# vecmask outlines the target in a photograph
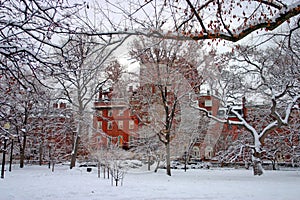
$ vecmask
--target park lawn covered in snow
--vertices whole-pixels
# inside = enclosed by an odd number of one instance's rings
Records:
[[[145,171],[141,169],[132,169],[127,172],[123,182],[123,186],[111,186],[111,181],[107,179],[97,178],[97,168],[92,168],[92,172],[87,172],[86,168],[81,168],[77,167],[70,170],[68,166],[56,165],[54,173],[45,166],[25,166],[24,170],[15,167],[12,172],[5,172],[5,179],[0,179],[0,200],[7,200],[85,200],[134,199],[198,199],[221,200],[230,200],[234,199],[243,200],[249,199],[264,200],[272,199],[273,200],[295,200],[300,198],[300,171],[265,171],[264,175],[258,177],[254,177],[251,170],[239,169],[201,169],[189,170],[185,172],[182,170],[173,170],[171,178],[165,174],[165,170],[161,169],[157,173]]]

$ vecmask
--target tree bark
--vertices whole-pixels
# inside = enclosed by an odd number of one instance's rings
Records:
[[[148,171],[152,170],[150,169],[151,163],[150,164],[151,158],[150,160],[151,157],[148,153],[148,158],[147,165]]]
[[[100,176],[101,170],[100,172],[101,168],[100,170],[101,164],[101,163],[98,159],[98,178],[100,178]]]
[[[20,168],[23,168],[24,167],[25,153],[26,144],[27,140],[27,136],[26,133],[24,133],[22,147],[21,145],[20,154]]]
[[[71,169],[74,167],[75,167],[78,150],[78,148],[80,137],[78,133],[76,135],[74,144],[71,156],[70,170]]]
[[[166,144],[166,167],[167,175],[171,176],[171,172],[170,157],[170,142],[169,140]]]
[[[157,173],[160,163],[160,159],[161,161],[160,156],[157,161],[157,164],[155,169],[154,172]]]
[[[256,177],[258,175],[259,176],[263,174],[263,171],[261,157],[261,152],[259,152],[255,151],[252,156],[253,166],[253,172]]]
[[[11,149],[10,153],[9,168],[9,172],[11,172],[12,168],[13,153],[14,143],[14,139],[12,139],[11,142]]]
[[[39,164],[41,167],[42,163],[43,149],[42,144],[41,143],[39,147]]]

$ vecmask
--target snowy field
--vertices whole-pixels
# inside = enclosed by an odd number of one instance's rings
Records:
[[[94,167],[90,173],[86,171],[86,168],[75,168],[69,171],[68,166],[61,166],[57,165],[53,173],[45,166],[25,166],[24,170],[15,167],[11,173],[5,172],[5,179],[0,179],[0,200],[108,200],[112,199],[139,200],[145,199],[154,200],[198,199],[221,200],[289,200],[298,200],[300,197],[300,171],[265,171],[264,175],[260,177],[254,177],[251,170],[237,169],[210,169],[206,170],[202,169],[189,170],[185,172],[181,170],[172,170],[172,177],[165,176],[165,170],[160,169],[158,173],[149,172],[138,169],[128,171],[124,179],[123,186],[116,187],[111,185],[111,181],[107,179],[97,178],[97,169]]]

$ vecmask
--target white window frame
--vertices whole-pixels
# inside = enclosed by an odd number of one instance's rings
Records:
[[[134,123],[135,125],[134,120],[130,120],[129,123],[129,128],[130,130],[134,129]]]
[[[121,146],[123,145],[124,139],[123,141],[123,136],[119,135],[118,138],[118,145]]]
[[[101,141],[101,136],[97,136],[97,143],[100,143]]]
[[[119,110],[119,112],[118,116],[124,116],[124,110]]]
[[[113,125],[112,121],[108,121],[107,124],[107,130],[112,130],[113,129]]]
[[[205,100],[205,104],[204,102],[205,107],[212,107],[212,100]]]
[[[96,113],[97,116],[102,117],[103,113],[102,110],[98,110]]]
[[[112,117],[113,113],[113,111],[112,110],[108,110],[108,117]]]
[[[121,120],[119,121],[118,122],[118,129],[123,129],[124,128],[124,124],[122,120]]]
[[[97,121],[97,129],[100,130],[101,129],[102,131],[102,121]]]

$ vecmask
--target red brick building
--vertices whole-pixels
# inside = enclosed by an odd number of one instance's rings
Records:
[[[213,159],[218,151],[219,141],[230,138],[231,141],[236,140],[238,136],[241,132],[239,131],[241,127],[237,125],[229,125],[226,123],[221,123],[209,118],[204,117],[207,121],[204,128],[199,129],[200,136],[198,140],[193,147],[190,156],[191,160],[209,160]],[[210,115],[214,116],[220,119],[224,119],[225,115],[227,111],[227,108],[221,106],[220,101],[216,96],[210,94],[209,90],[207,93],[200,93],[198,97],[198,107],[203,108],[208,111]],[[245,98],[242,104],[233,106],[233,109],[238,112],[244,116],[246,116],[247,112],[247,108],[245,106]],[[229,120],[237,121],[238,120],[235,115],[229,115]]]
[[[116,98],[112,88],[105,90],[100,89],[98,99],[94,103],[94,109],[93,122],[94,132],[92,138],[92,145],[94,149],[104,148],[108,148],[112,145],[116,145],[124,149],[128,149],[135,145],[135,142],[138,137],[137,133],[138,129],[138,125],[139,121],[136,115],[132,112],[129,106],[128,100],[120,98]]]

